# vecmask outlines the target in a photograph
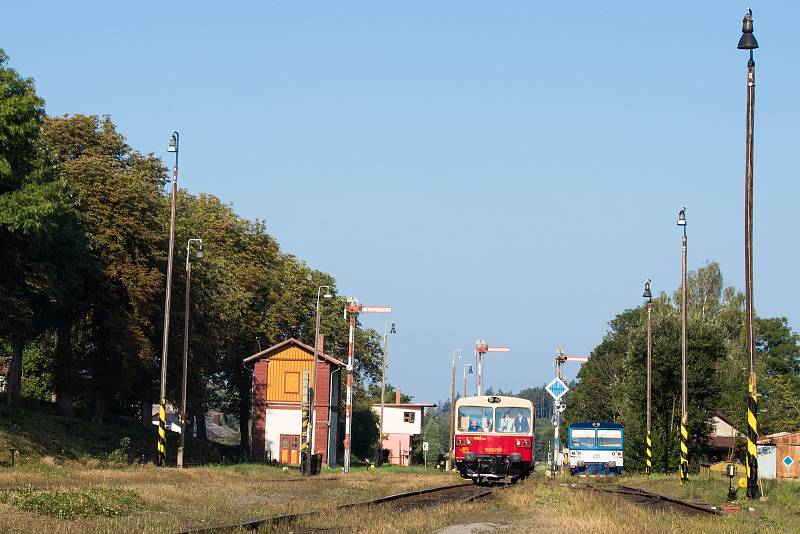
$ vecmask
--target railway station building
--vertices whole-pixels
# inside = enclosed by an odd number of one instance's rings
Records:
[[[383,427],[384,433],[382,443],[384,462],[393,465],[409,466],[410,464],[413,437],[422,434],[424,410],[436,406],[435,404],[413,403],[401,403],[401,391],[397,389],[395,403],[384,403],[384,415],[385,421]],[[373,404],[372,409],[380,422],[381,404]]]
[[[257,462],[276,462],[283,465],[300,465],[300,454],[302,381],[305,370],[313,377],[314,348],[295,339],[291,338],[244,359],[244,364],[253,366],[251,460]],[[345,366],[340,360],[324,353],[324,338],[320,337],[320,355],[316,362],[317,379],[314,390],[316,394],[315,408],[313,416],[314,440],[314,453],[322,454],[322,465],[335,466],[339,424],[339,388],[341,373]]]

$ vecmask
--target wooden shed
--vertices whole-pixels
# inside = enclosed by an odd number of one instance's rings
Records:
[[[274,461],[286,465],[298,465],[300,460],[301,411],[302,383],[304,371],[308,371],[311,377],[315,348],[291,338],[244,359],[244,363],[253,365],[253,388],[251,461]],[[316,363],[317,371],[315,411],[313,415],[314,441],[314,452],[322,455],[322,463],[331,466],[335,465],[338,436],[338,416],[340,374],[344,364],[337,359],[324,353],[322,336],[320,342],[320,356]]]
[[[763,436],[757,440],[759,461],[759,477],[764,478],[791,479],[800,479],[800,432],[793,433],[782,432]]]

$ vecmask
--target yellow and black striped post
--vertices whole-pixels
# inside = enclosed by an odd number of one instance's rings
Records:
[[[166,465],[166,420],[165,399],[162,398],[159,407],[159,416],[158,439],[157,447],[158,457],[158,463],[161,467]]]
[[[758,467],[757,444],[758,431],[757,422],[757,399],[755,378],[754,373],[752,373],[749,387],[747,422],[748,420],[747,437],[746,471],[747,479],[747,497],[751,499],[755,499],[760,497],[760,490],[758,486]]]
[[[680,479],[682,484],[688,480],[688,435],[686,418],[685,414],[682,418],[680,432],[681,430],[680,449]]]
[[[646,474],[650,475],[652,472],[652,441],[650,432],[648,432],[646,439]]]

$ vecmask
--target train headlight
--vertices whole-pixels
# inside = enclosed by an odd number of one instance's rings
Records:
[[[576,451],[572,450],[574,451],[570,451],[570,456],[574,456],[576,455]]]
[[[516,440],[515,445],[516,443],[516,445],[518,448],[521,444],[521,440]]]
[[[467,446],[469,446],[473,443],[472,442],[468,437],[465,441]]]

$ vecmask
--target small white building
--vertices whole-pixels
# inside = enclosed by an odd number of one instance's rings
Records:
[[[435,404],[413,403],[400,403],[400,393],[399,389],[396,393],[396,403],[384,403],[384,417],[382,446],[384,451],[384,460],[393,465],[410,465],[411,437],[422,434],[424,412],[425,408],[431,408],[436,406]],[[372,404],[372,410],[377,415],[380,426],[381,404]]]

